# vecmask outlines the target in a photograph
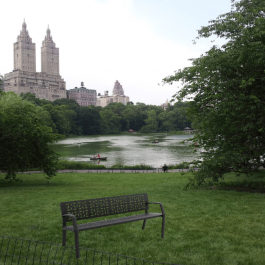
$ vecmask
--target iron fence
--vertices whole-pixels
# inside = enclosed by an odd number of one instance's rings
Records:
[[[42,265],[46,264],[75,265],[99,265],[97,264],[105,265],[109,264],[124,265],[141,265],[162,264],[177,265],[168,263],[154,262],[145,260],[112,253],[85,248],[80,248],[80,258],[76,260],[75,254],[75,250],[73,246],[62,246],[57,244],[41,241],[22,239],[3,236],[0,236],[0,264],[7,265],[15,264],[22,265],[28,265],[35,264]]]

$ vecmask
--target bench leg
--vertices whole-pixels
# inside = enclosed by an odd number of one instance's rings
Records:
[[[145,219],[143,223],[142,229],[145,229],[146,219]]]
[[[66,230],[63,230],[63,235],[62,246],[65,246],[66,244]]]
[[[162,219],[162,229],[161,238],[164,238],[164,234],[165,224],[165,216],[163,216]]]
[[[80,257],[79,242],[79,231],[78,231],[76,232],[75,233],[75,246],[76,254],[76,258],[79,258]]]

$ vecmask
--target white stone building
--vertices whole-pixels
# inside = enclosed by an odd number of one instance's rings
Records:
[[[105,107],[106,106],[111,103],[121,103],[125,105],[129,102],[129,97],[124,95],[124,91],[117,79],[114,85],[112,96],[109,96],[107,91],[104,92],[104,95],[100,95],[99,93],[99,97],[97,100],[97,106]]]

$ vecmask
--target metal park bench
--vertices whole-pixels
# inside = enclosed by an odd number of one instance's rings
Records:
[[[145,228],[146,220],[151,218],[162,217],[162,230],[161,237],[164,238],[165,216],[164,208],[161,202],[148,202],[148,197],[146,192],[141,194],[138,194],[103,198],[74,201],[60,203],[63,225],[63,240],[62,245],[66,246],[66,231],[72,231],[75,235],[75,240],[76,258],[80,258],[79,245],[79,232],[82,231],[104,227],[114,225],[143,220],[142,230]],[[87,219],[125,213],[134,212],[136,211],[145,211],[145,213],[100,221],[80,224],[77,224],[77,221]],[[161,208],[161,213],[148,213],[149,204],[159,204]],[[72,221],[73,225],[71,226],[65,226],[68,221]]]

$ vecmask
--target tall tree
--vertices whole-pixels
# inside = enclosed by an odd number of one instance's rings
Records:
[[[80,119],[80,124],[82,127],[83,134],[87,135],[91,135],[100,134],[101,126],[101,118],[99,112],[97,108],[93,106],[88,106],[86,107],[81,107],[79,117],[80,115],[79,121]]]
[[[193,142],[197,142],[209,152],[203,155],[203,169],[196,175],[193,183],[201,184],[208,179],[216,181],[222,178],[223,174],[231,171],[247,173],[251,173],[261,166],[265,166],[264,160],[265,140],[265,24],[265,0],[244,0],[238,1],[232,0],[232,12],[221,15],[215,20],[210,21],[210,25],[200,28],[198,38],[207,38],[213,35],[227,40],[226,44],[221,47],[214,46],[202,56],[192,60],[192,66],[176,71],[174,75],[165,78],[163,82],[171,84],[175,81],[183,80],[183,88],[174,96],[181,100],[194,97],[190,104],[189,113],[194,119],[199,133],[194,137]]]
[[[50,104],[48,104],[43,106],[44,109],[49,112],[52,120],[56,126],[56,132],[63,135],[67,135],[69,134],[71,130],[71,126],[68,114],[67,112],[68,110],[67,106],[63,105],[56,105],[54,106]]]
[[[16,172],[25,170],[25,169],[34,167],[44,171],[48,178],[54,176],[56,171],[55,168],[58,158],[57,154],[52,150],[49,144],[54,142],[61,137],[53,132],[52,128],[45,126],[46,120],[45,116],[50,115],[40,107],[23,99],[12,92],[7,92],[0,96],[0,170],[6,173],[6,178],[11,180],[16,178]]]
[[[69,133],[74,135],[78,135],[82,134],[82,127],[80,117],[81,108],[79,104],[73,99],[69,99],[63,98],[62,99],[58,99],[52,102],[53,105],[56,106],[60,106],[62,105],[67,106],[65,117],[69,120],[70,126],[70,131]]]
[[[158,127],[158,119],[156,113],[157,112],[153,109],[147,112],[148,117],[147,118],[145,121],[146,122],[146,126],[143,127],[141,131],[143,132],[148,130],[151,132],[156,131]]]
[[[121,122],[121,117],[117,114],[112,111],[114,110],[104,108],[100,111],[100,115],[102,122],[102,132],[108,134],[115,134],[120,132],[121,130],[121,125],[120,120]]]

